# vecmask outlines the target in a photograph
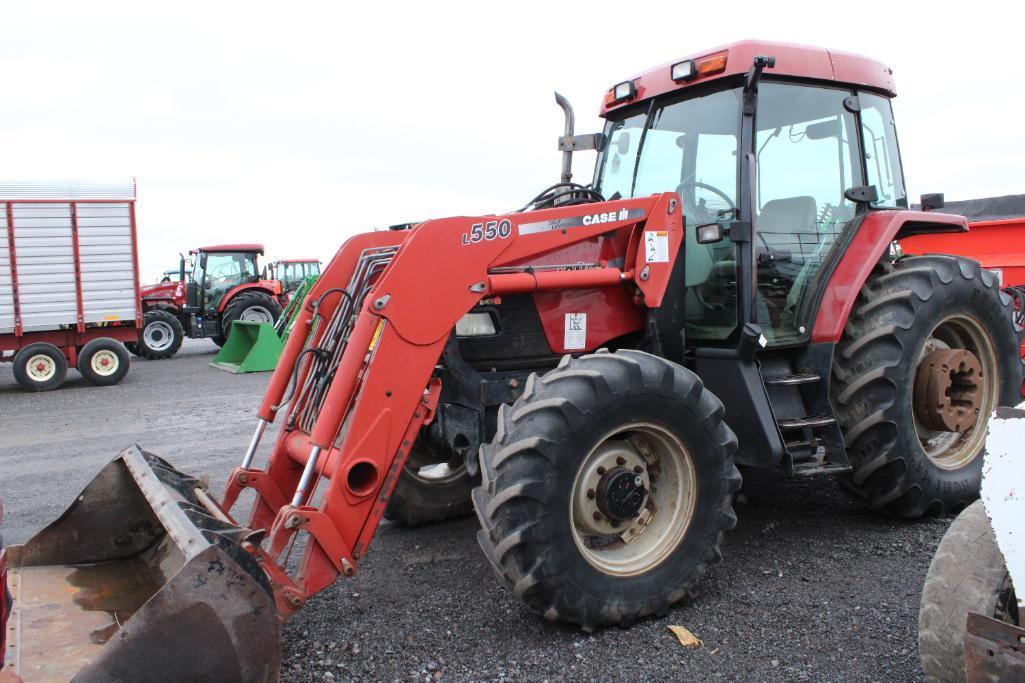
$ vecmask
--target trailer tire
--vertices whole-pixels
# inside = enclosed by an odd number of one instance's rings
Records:
[[[124,346],[137,355],[152,360],[157,360],[169,358],[175,355],[182,345],[184,337],[184,331],[180,322],[174,314],[163,310],[156,309],[145,312],[143,319],[143,327],[140,333],[138,342],[133,342]]]
[[[232,323],[236,320],[250,320],[260,322],[267,322],[273,325],[281,314],[281,306],[274,297],[264,292],[248,291],[237,294],[227,305],[221,315],[221,336],[211,337],[219,346],[223,346],[230,334]]]
[[[1020,359],[1021,334],[1013,322],[1013,301],[1000,290],[997,277],[973,260],[945,255],[915,256],[877,264],[860,292],[835,353],[831,391],[837,418],[844,435],[853,471],[842,483],[871,507],[909,518],[960,510],[978,497],[981,478],[982,452],[990,413],[997,406],[1019,403],[1024,365]],[[952,428],[933,425],[944,400],[931,398],[930,375],[948,378],[947,398],[956,389],[959,400],[966,397],[969,417]],[[975,369],[957,361],[944,377],[947,367],[930,359],[953,351],[974,358]]]
[[[22,387],[30,391],[47,391],[59,387],[65,379],[68,367],[67,359],[62,351],[57,347],[51,344],[43,342],[37,342],[24,347],[15,355],[13,362],[13,373],[16,380]]]
[[[110,338],[97,338],[86,343],[78,354],[77,369],[89,382],[97,386],[112,386],[118,384],[128,372],[130,367],[130,358],[128,352],[120,342]]]
[[[667,360],[636,350],[564,358],[558,368],[541,377],[531,375],[519,400],[500,408],[495,439],[481,448],[482,486],[473,491],[473,502],[482,527],[477,540],[498,577],[515,596],[548,619],[576,623],[586,632],[603,625],[627,626],[639,618],[666,613],[674,603],[695,595],[701,575],[721,560],[720,545],[723,534],[737,523],[731,504],[742,480],[733,460],[737,439],[725,423],[723,406],[694,373]]]
[[[931,562],[922,592],[918,628],[918,638],[922,668],[928,680],[946,683],[966,681],[964,646],[967,613],[974,612],[1016,625],[1020,620],[1009,575],[982,502],[976,501],[962,512],[953,522],[942,539]]]
[[[460,465],[447,476],[434,478],[419,475],[422,468],[434,464],[444,464],[444,460],[432,447],[422,443],[423,439],[419,439],[414,445],[396,485],[384,514],[384,518],[408,527],[415,527],[425,524],[469,515],[473,513],[471,494],[473,488],[478,482],[477,478],[471,477],[464,466]]]

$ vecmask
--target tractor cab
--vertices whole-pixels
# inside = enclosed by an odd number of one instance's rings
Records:
[[[770,347],[807,341],[824,284],[842,249],[869,210],[908,207],[890,101],[895,89],[888,69],[876,61],[817,48],[744,42],[656,68],[610,89],[601,113],[606,120],[603,147],[598,156],[593,187],[605,197],[640,197],[673,190],[679,194],[687,228],[684,249],[684,289],[680,313],[688,346],[733,345],[744,322],[757,322]]]
[[[264,279],[280,281],[284,293],[290,294],[300,287],[306,278],[312,276],[319,276],[321,264],[318,259],[288,259],[275,261],[264,267]]]
[[[262,244],[232,244],[204,247],[189,252],[194,256],[193,270],[187,274],[186,295],[187,305],[200,315],[207,314],[211,315],[216,314],[224,297],[231,291],[240,286],[259,283],[261,279],[258,267],[258,256],[263,254],[264,249]],[[184,259],[180,266],[184,275]]]

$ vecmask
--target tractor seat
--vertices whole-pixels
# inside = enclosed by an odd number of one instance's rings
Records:
[[[764,240],[761,244],[773,249],[790,251],[796,256],[804,254],[807,245],[816,245],[818,241],[817,220],[817,204],[815,199],[809,195],[771,200],[765,203],[756,220],[757,230]]]

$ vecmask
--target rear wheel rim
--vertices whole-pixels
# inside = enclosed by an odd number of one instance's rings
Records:
[[[243,321],[262,323],[260,322],[273,323],[274,319],[270,311],[264,307],[259,305],[255,305],[247,308],[243,311],[239,319]]]
[[[53,378],[56,374],[57,369],[55,360],[46,354],[37,354],[29,358],[26,368],[27,374],[32,381],[43,383]]]
[[[669,557],[682,541],[693,519],[697,494],[697,478],[692,456],[681,440],[663,427],[648,423],[633,423],[606,434],[583,460],[576,474],[569,505],[570,525],[574,541],[583,558],[595,568],[606,574],[623,577],[640,575],[653,569]],[[619,520],[609,517],[610,506],[604,496],[615,476],[622,479],[632,475],[636,484],[646,492],[636,514]]]
[[[170,325],[163,321],[155,321],[147,325],[144,331],[144,340],[147,347],[155,351],[162,351],[168,349],[172,345],[174,336],[173,331]]]
[[[971,316],[959,314],[945,317],[936,325],[923,345],[916,364],[918,373],[922,371],[927,357],[936,351],[953,350],[962,350],[970,352],[982,370],[975,383],[977,395],[974,401],[975,419],[969,427],[960,432],[930,428],[920,414],[921,408],[921,397],[919,393],[919,381],[915,382],[911,400],[917,438],[923,451],[933,464],[944,470],[959,470],[973,462],[981,452],[986,436],[986,427],[990,415],[997,405],[1000,384],[999,373],[993,341],[980,322]]]
[[[103,377],[108,377],[114,374],[118,369],[120,362],[117,356],[113,351],[106,349],[102,349],[93,354],[89,362],[91,370],[96,374]]]

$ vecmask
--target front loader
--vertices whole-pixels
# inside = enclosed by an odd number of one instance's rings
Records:
[[[272,680],[278,671],[277,619],[288,619],[318,591],[356,572],[383,515],[413,524],[476,510],[485,559],[513,594],[542,615],[590,629],[659,614],[696,592],[701,575],[720,559],[721,536],[736,523],[731,500],[741,484],[738,466],[780,467],[793,476],[836,475],[868,505],[905,517],[942,513],[978,497],[982,441],[992,408],[1021,400],[1022,366],[1012,304],[993,275],[972,261],[948,255],[901,256],[893,242],[911,234],[967,230],[964,217],[908,210],[890,105],[895,90],[889,72],[876,62],[823,49],[743,41],[652,70],[610,89],[603,105],[604,133],[575,136],[568,103],[562,180],[516,212],[425,221],[409,229],[360,234],[345,242],[314,285],[298,315],[259,409],[256,432],[219,499],[160,459],[132,447],[110,464],[62,518],[13,553],[12,573],[20,584],[20,641],[44,643],[17,664],[27,677],[48,666],[40,651],[53,636],[32,606],[52,600],[69,630],[78,619],[61,676],[85,681],[201,677],[196,662],[224,667],[206,679]],[[102,568],[119,581],[129,572],[146,578],[125,610],[83,599],[73,574]],[[589,186],[572,183],[571,153],[588,147],[599,151],[595,177]],[[157,670],[127,657],[133,645],[163,662]],[[205,628],[156,629],[180,616],[199,620]],[[278,421],[278,434],[266,457],[259,448],[268,425]],[[105,629],[110,639],[98,645],[90,634]]]

